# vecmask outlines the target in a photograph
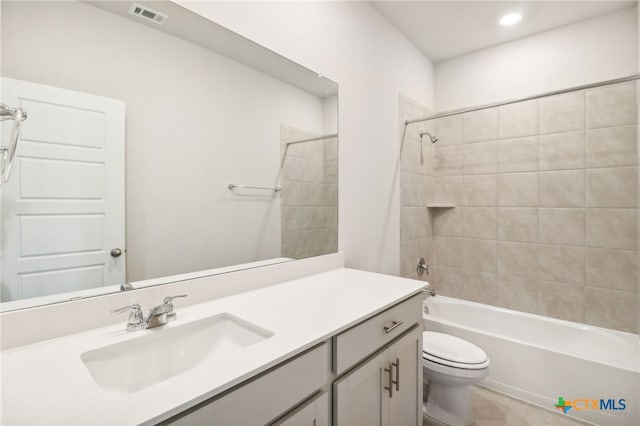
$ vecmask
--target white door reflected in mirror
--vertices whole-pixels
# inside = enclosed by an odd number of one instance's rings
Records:
[[[17,150],[12,178],[2,186],[2,301],[39,297],[112,285],[119,285],[125,281],[125,257],[115,258],[110,255],[110,247],[125,246],[125,198],[124,175],[125,125],[125,105],[122,101],[19,80],[2,78],[3,99],[29,110],[29,122],[24,124],[20,144]]]

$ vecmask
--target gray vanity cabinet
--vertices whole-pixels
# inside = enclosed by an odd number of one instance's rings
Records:
[[[334,382],[333,387],[333,405],[334,426],[413,426],[420,425],[422,420],[421,413],[422,396],[421,381],[421,362],[422,328],[416,324],[411,330],[377,354]]]
[[[212,425],[235,426],[259,425],[298,426],[415,426],[421,425],[422,383],[421,365],[422,339],[421,313],[423,296],[419,294],[390,307],[334,336],[330,340],[288,360],[162,423],[166,425]]]

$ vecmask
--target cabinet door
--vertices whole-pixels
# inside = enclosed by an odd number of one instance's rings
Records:
[[[393,397],[388,399],[389,409],[389,425],[398,426],[416,426],[422,424],[422,359],[421,355],[422,349],[422,328],[418,327],[402,338],[390,348],[389,353],[394,381]]]
[[[386,350],[360,366],[337,381],[333,385],[333,391],[334,404],[333,408],[334,426],[378,426],[387,425],[388,409],[387,403],[388,393],[384,388],[391,385],[388,378],[388,373],[384,371],[388,366],[389,351]]]
[[[281,421],[274,423],[274,426],[329,426],[329,416],[328,397],[326,392],[325,392],[290,415]]]

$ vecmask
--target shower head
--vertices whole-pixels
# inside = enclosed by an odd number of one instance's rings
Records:
[[[431,143],[434,144],[440,139],[428,132],[420,132],[420,139],[422,143],[422,139],[425,135],[429,136]]]

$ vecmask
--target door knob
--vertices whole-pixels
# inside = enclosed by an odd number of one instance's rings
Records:
[[[122,255],[122,250],[119,248],[114,248],[110,251],[110,255],[115,258],[116,258]]]

